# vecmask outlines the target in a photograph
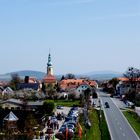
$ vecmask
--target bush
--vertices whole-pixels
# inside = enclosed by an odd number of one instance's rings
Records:
[[[44,101],[43,106],[42,107],[45,113],[48,114],[52,113],[55,107],[54,101],[50,100],[46,101],[48,100]]]
[[[68,93],[68,99],[75,100],[76,99],[76,95],[74,93],[70,93],[69,95]]]
[[[96,92],[93,92],[92,98],[93,97],[94,98],[98,98],[98,96]]]

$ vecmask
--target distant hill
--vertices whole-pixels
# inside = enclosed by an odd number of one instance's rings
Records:
[[[22,71],[18,71],[9,73],[2,75],[0,75],[0,80],[6,80],[7,81],[11,79],[11,75],[16,73],[17,74],[22,78],[24,78],[26,76],[30,76],[35,77],[40,80],[41,79],[45,76],[45,73],[44,72],[29,70],[24,70]]]
[[[93,72],[86,73],[84,74],[76,74],[77,79],[78,78],[83,77],[89,77],[90,79],[101,80],[106,80],[111,79],[115,77],[121,77],[122,75],[121,73],[112,71],[95,71]],[[31,76],[35,77],[39,80],[41,80],[45,75],[45,73],[44,72],[29,70],[25,70],[21,71],[18,71],[9,73],[2,75],[0,75],[0,80],[7,81],[9,81],[11,78],[11,74],[17,73],[21,78],[24,78],[26,76]],[[59,80],[61,79],[61,75],[56,75],[57,79]]]
[[[109,71],[96,71],[92,72],[83,74],[93,79],[98,80],[108,80],[114,78],[123,76],[123,74],[119,72]]]

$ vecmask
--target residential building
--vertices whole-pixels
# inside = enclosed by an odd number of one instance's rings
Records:
[[[24,83],[22,83],[18,84],[18,88],[19,90],[28,89],[32,89],[38,91],[40,87],[40,83],[37,81],[35,77],[33,77],[25,76],[24,81]]]
[[[7,99],[9,100],[1,101],[0,104],[3,109],[13,109],[14,110],[18,109],[19,111],[19,109],[30,110],[36,109],[38,106],[42,106],[43,105],[43,101],[25,101],[17,99]]]
[[[61,81],[60,82],[59,84],[61,91],[68,91],[68,92],[72,90],[76,92],[76,93],[80,93],[80,94],[85,90],[88,88],[91,88],[89,89],[93,88],[97,88],[98,86],[98,84],[93,80],[79,79],[65,79]]]
[[[131,83],[128,78],[122,77],[117,79],[119,80],[119,82],[116,86],[116,93],[122,96],[129,92],[131,90],[133,90],[133,88],[136,88],[137,92],[140,92],[140,79],[136,79],[132,82],[135,83],[136,87],[132,87]]]

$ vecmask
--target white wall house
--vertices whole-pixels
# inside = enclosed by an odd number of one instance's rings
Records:
[[[89,85],[85,84],[81,84],[81,85],[77,87],[76,91],[77,93],[82,94],[83,92],[84,91],[88,89],[88,88],[91,89],[91,87]]]
[[[117,94],[121,95],[125,95],[130,89],[130,85],[125,83],[121,81],[116,85],[116,90]]]

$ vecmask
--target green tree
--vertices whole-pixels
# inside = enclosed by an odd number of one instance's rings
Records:
[[[48,100],[44,101],[44,102],[42,107],[45,113],[47,114],[51,114],[53,111],[55,107],[54,101],[52,100]]]
[[[69,73],[68,74],[67,73],[65,77],[67,78],[65,79],[76,79],[75,75],[70,73]]]
[[[18,74],[15,73],[11,75],[11,80],[9,85],[13,90],[17,90],[19,82],[20,84],[22,80],[20,78]]]
[[[88,109],[89,107],[89,102],[91,91],[91,90],[92,89],[88,88],[84,91],[84,95],[85,103],[87,106]]]
[[[119,82],[120,81],[116,78],[114,78],[110,80],[109,83],[111,86],[112,84],[112,90],[110,91],[114,92],[111,94],[115,94],[116,88],[116,86]]]
[[[75,100],[76,98],[76,93],[72,93],[68,94],[68,99]]]
[[[124,74],[124,78],[125,76],[128,80],[127,83],[128,83],[130,87],[129,91],[126,95],[126,99],[127,99],[134,102],[135,104],[137,99],[136,98],[138,93],[137,90],[137,85],[139,81],[138,80],[140,77],[140,70],[136,68],[132,67],[129,67],[125,73]]]
[[[32,138],[33,136],[33,132],[34,134],[33,129],[33,128],[37,126],[37,124],[38,124],[36,119],[35,118],[32,113],[29,113],[27,116],[26,120],[25,121],[25,130],[28,132],[27,135]]]
[[[61,81],[65,79],[65,76],[63,75],[62,74]]]
[[[124,72],[124,77],[128,78],[128,81],[131,87],[131,88],[135,88],[136,90],[137,80],[139,77],[140,79],[140,70],[136,68],[132,67],[129,67],[125,73]]]
[[[47,96],[52,99],[53,99],[56,93],[56,86],[55,86],[52,84],[48,84],[46,88]]]

